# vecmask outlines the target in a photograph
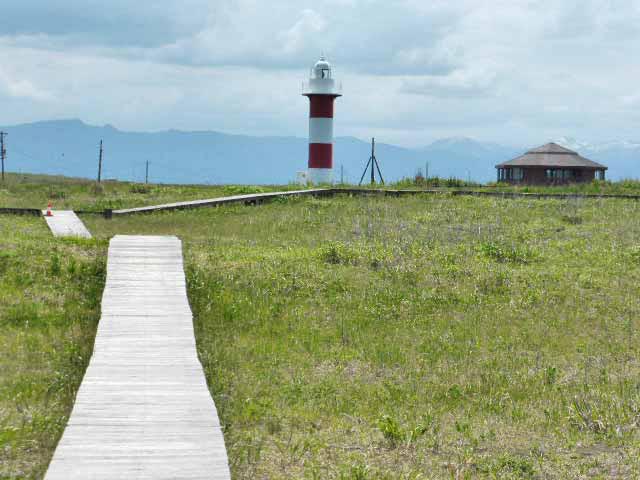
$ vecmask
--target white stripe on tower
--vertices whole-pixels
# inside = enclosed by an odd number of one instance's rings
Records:
[[[309,143],[333,143],[333,118],[310,117],[309,122]]]

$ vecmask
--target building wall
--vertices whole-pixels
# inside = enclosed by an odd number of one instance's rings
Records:
[[[520,181],[507,180],[508,183],[519,184],[543,184],[562,183],[562,182],[550,180],[546,176],[546,168],[542,167],[523,167],[524,173],[524,179]],[[596,177],[596,170],[583,169],[581,172],[580,177],[571,181],[574,183],[584,183],[593,181]]]

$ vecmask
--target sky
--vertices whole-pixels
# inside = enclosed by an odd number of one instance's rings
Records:
[[[640,140],[640,0],[314,0],[158,0],[151,2],[116,0],[3,0],[0,28],[0,124],[5,125],[60,118],[77,118],[95,125],[110,124],[125,131],[210,130],[252,135],[307,136],[308,101],[300,95],[301,84],[323,51],[334,67],[334,75],[343,85],[344,95],[336,106],[335,133],[408,146],[420,146],[445,137],[465,137],[511,145],[535,145],[564,135],[588,141]]]

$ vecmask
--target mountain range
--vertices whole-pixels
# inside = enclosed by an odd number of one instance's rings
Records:
[[[52,174],[94,178],[97,173],[99,142],[104,141],[103,178],[144,181],[146,165],[149,161],[149,181],[158,183],[265,184],[281,184],[293,181],[297,172],[305,169],[307,157],[307,139],[295,137],[260,137],[204,131],[125,132],[110,126],[92,126],[77,120],[55,120],[1,127],[6,133],[7,171]],[[376,142],[376,155],[386,181],[391,181],[413,176],[428,169],[428,176],[453,177],[484,182],[495,179],[495,164],[512,158],[526,151],[527,147],[507,146],[464,138],[449,138],[436,141],[422,148],[408,148]],[[611,142],[591,144],[564,137],[555,141],[609,167],[608,179],[635,178],[640,176],[640,142]],[[371,143],[351,137],[339,137],[335,139],[334,156],[335,178],[339,180],[343,168],[345,180],[356,184],[371,153]]]

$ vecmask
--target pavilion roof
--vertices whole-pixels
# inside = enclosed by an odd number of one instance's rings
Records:
[[[533,149],[522,155],[509,161],[496,165],[496,168],[513,167],[533,167],[556,168],[602,169],[606,170],[608,167],[583,157],[576,152],[561,146],[555,143],[549,143],[540,147]]]

